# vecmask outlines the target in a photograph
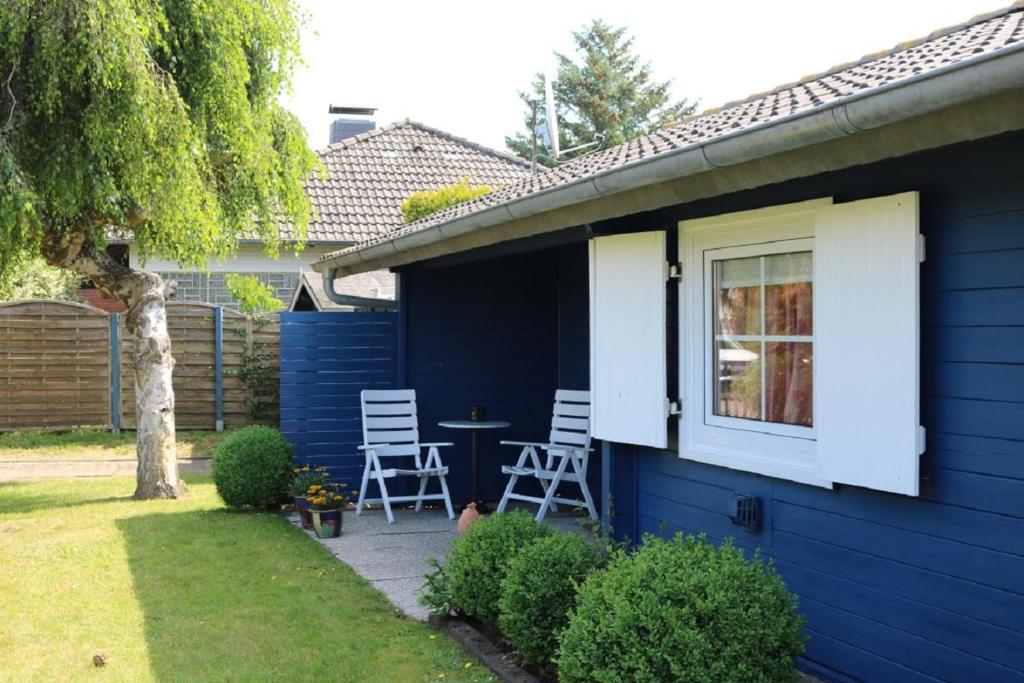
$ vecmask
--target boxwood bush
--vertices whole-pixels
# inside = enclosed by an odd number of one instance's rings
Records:
[[[729,542],[717,548],[702,538],[676,536],[671,542],[648,536],[632,556],[619,551],[605,570],[592,574],[579,589],[577,605],[562,636],[557,661],[559,680],[565,683],[637,681],[792,681],[797,678],[793,660],[803,650],[802,619],[796,612],[796,601],[771,565],[765,565],[757,554],[751,562]]]
[[[522,511],[494,514],[478,519],[467,532],[453,543],[446,561],[447,590],[455,610],[488,623],[495,623],[498,618],[498,603],[501,591],[501,584],[507,573],[510,559],[530,542],[553,533],[550,528],[534,520],[532,515]]]
[[[569,613],[575,602],[577,586],[602,563],[602,552],[591,543],[574,533],[560,532],[550,536],[541,538],[526,546],[509,561],[508,572],[502,584],[499,602],[499,627],[525,663],[542,668],[550,666],[558,645],[558,636],[568,623]]]
[[[291,443],[276,429],[264,426],[248,426],[232,432],[215,448],[212,466],[212,474],[218,493],[227,505],[234,507],[250,507],[263,508],[285,501],[288,497],[293,473]]]

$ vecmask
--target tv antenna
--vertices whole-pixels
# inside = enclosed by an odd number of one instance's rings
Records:
[[[553,90],[553,83],[554,79],[549,71],[544,76],[544,91],[545,123],[538,125],[537,118],[539,102],[535,100],[531,102],[531,128],[532,134],[531,169],[533,174],[537,173],[537,158],[545,158],[557,164],[561,163],[558,158],[564,155],[599,145],[605,137],[599,134],[594,141],[580,145],[564,150],[560,150],[560,144],[556,111]],[[538,151],[538,135],[543,142],[546,149],[551,152],[549,156]]]

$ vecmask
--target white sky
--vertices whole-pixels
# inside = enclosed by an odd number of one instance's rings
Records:
[[[294,92],[285,104],[302,119],[314,148],[324,147],[328,139],[328,104],[377,107],[378,126],[406,117],[502,150],[505,135],[522,128],[523,107],[515,93],[527,87],[533,74],[553,65],[552,50],[571,52],[571,32],[595,17],[627,27],[635,37],[635,50],[652,65],[656,79],[672,79],[674,96],[699,99],[701,110],[750,95],[880,50],[1009,4],[1009,0],[791,0],[741,0],[656,2],[645,0],[445,0],[397,2],[393,0],[298,0],[312,17],[303,39],[303,56],[308,65],[296,74]]]

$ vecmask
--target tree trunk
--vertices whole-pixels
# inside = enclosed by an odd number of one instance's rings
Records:
[[[128,325],[135,335],[134,365],[136,381],[137,465],[137,487],[135,493],[136,499],[177,498],[184,494],[184,485],[178,477],[176,454],[174,399],[172,380],[174,361],[167,327],[165,301],[165,286],[158,274],[147,274],[148,286],[129,306]]]
[[[175,498],[183,496],[186,490],[185,484],[179,479],[176,458],[174,399],[172,380],[174,361],[167,327],[165,301],[176,292],[176,282],[163,282],[160,275],[133,270],[116,261],[85,238],[72,238],[68,242],[44,244],[43,255],[52,265],[70,269],[88,278],[106,294],[127,304],[126,325],[135,338],[134,357],[137,435],[137,474],[136,499]]]

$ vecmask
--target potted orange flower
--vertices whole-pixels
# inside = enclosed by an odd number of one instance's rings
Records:
[[[333,538],[340,535],[342,527],[342,510],[349,502],[349,498],[346,484],[329,483],[325,485],[315,484],[309,487],[306,497],[312,518],[313,528],[319,538]],[[358,492],[353,490],[353,494]]]
[[[310,487],[314,485],[326,485],[328,478],[328,471],[326,467],[320,467],[312,468],[307,464],[301,467],[295,467],[291,490],[295,507],[300,517],[302,529],[313,530],[312,518],[306,496]]]

